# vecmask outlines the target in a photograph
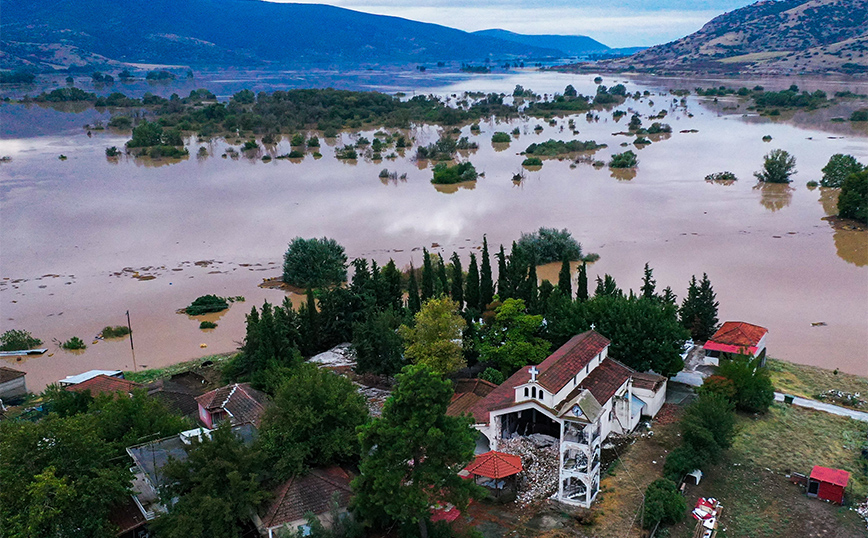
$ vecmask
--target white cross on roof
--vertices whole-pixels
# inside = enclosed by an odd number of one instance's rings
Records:
[[[539,371],[535,366],[531,366],[529,370],[531,377],[530,381],[532,382],[536,382],[536,377],[538,373],[539,375]]]

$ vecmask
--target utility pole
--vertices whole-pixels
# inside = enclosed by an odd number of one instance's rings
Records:
[[[131,325],[130,316],[129,310],[127,310],[126,315],[128,322],[128,326],[130,333],[129,335],[130,337],[131,350],[133,363],[133,371],[136,372],[137,368],[134,348],[133,337]]]

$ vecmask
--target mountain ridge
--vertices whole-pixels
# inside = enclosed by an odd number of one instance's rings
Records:
[[[614,50],[609,47],[587,36],[577,35],[533,34],[522,34],[500,29],[488,29],[472,32],[472,34],[496,38],[526,45],[559,50],[569,55],[581,56],[593,53],[602,53]]]

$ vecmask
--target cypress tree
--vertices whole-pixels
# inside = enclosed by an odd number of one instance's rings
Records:
[[[480,285],[479,294],[480,294],[478,307],[481,312],[485,310],[486,306],[493,301],[494,291],[494,285],[493,281],[487,239],[484,235],[480,274]]]
[[[313,292],[311,288],[308,288],[306,294],[306,303],[303,307],[304,311],[300,313],[302,326],[301,335],[302,353],[306,356],[312,356],[319,350],[320,340],[319,322],[317,310]]]
[[[423,264],[421,280],[421,297],[423,303],[428,300],[434,297],[434,272],[430,257],[427,249],[423,248]]]
[[[699,333],[696,340],[705,341],[712,337],[718,326],[718,310],[719,302],[716,301],[716,295],[706,273],[703,273],[703,277],[699,285],[698,294],[698,308],[697,317],[699,325]]]
[[[646,262],[644,269],[643,284],[641,288],[642,296],[647,299],[651,299],[655,298],[656,282],[653,278],[653,272],[648,263]]]
[[[390,259],[389,263],[384,267],[381,273],[381,277],[383,281],[383,285],[385,289],[384,294],[387,299],[384,308],[393,308],[395,312],[399,312],[404,305],[401,281],[401,274],[397,269],[394,260]]]
[[[480,302],[480,282],[478,265],[475,253],[470,253],[470,262],[467,276],[467,280],[465,292],[465,299],[467,308],[477,310]]]
[[[577,293],[576,297],[578,301],[584,302],[589,299],[588,283],[586,263],[584,261],[579,270],[577,285]]]
[[[563,296],[572,300],[572,278],[569,258],[565,255],[562,259],[562,265],[559,273],[558,282],[558,288]]]
[[[662,302],[669,304],[673,306],[677,306],[677,297],[672,291],[671,287],[667,286],[663,291],[661,295]]]
[[[509,273],[507,267],[507,262],[505,252],[502,244],[501,243],[498,255],[496,254],[498,265],[497,293],[501,302],[513,296],[512,289],[509,280]]]
[[[691,334],[696,341],[694,327],[696,326],[698,302],[698,283],[694,274],[689,283],[686,297],[683,300],[679,312],[680,321],[683,327],[691,331]]]
[[[464,295],[463,272],[459,256],[454,251],[451,258],[452,272],[451,297],[459,306],[459,310],[463,310],[464,306]]]
[[[421,308],[421,304],[417,282],[415,274],[415,270],[411,262],[409,274],[408,293],[408,298],[407,307],[412,314],[418,313]]]
[[[537,314],[539,310],[538,289],[538,278],[536,268],[535,257],[530,261],[525,287],[525,292],[528,311],[533,314]]]
[[[436,296],[444,295],[449,295],[450,291],[444,260],[440,254],[438,254],[437,275],[437,280],[435,284]]]

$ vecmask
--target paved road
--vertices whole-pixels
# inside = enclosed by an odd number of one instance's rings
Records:
[[[845,416],[868,423],[868,413],[854,410],[822,402],[798,397],[794,397],[793,404],[798,406],[822,411],[841,416]],[[784,402],[784,393],[775,392],[775,401]]]

